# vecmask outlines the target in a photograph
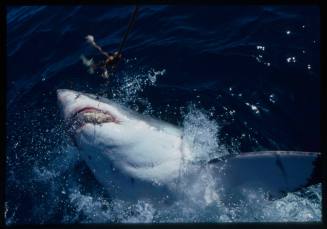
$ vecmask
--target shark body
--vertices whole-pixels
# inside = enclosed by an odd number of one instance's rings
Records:
[[[187,142],[183,138],[182,130],[168,123],[141,115],[110,100],[93,95],[60,88],[57,92],[59,104],[63,117],[68,125],[68,131],[72,137],[82,157],[97,179],[109,192],[113,196],[124,199],[133,200],[144,198],[154,198],[160,201],[166,198],[172,198],[184,193],[187,187],[194,187],[194,183],[203,177],[209,177],[216,183],[209,188],[211,193],[206,201],[209,203],[223,197],[228,200],[237,199],[244,188],[261,189],[265,192],[275,196],[320,182],[321,178],[316,179],[320,172],[317,163],[320,153],[281,151],[251,152],[229,157],[225,160],[212,160],[206,167],[192,164],[192,150]],[[208,187],[200,187],[203,191],[202,196],[208,196]],[[215,191],[224,186],[224,191],[220,193]]]

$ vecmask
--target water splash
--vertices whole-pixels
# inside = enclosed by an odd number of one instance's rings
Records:
[[[160,70],[156,70],[152,68],[151,69],[144,71],[144,70],[139,73],[137,73],[130,71],[124,71],[120,77],[119,78],[119,83],[118,81],[119,86],[114,89],[113,94],[114,99],[115,99],[120,102],[125,104],[129,103],[134,104],[138,98],[139,93],[143,92],[144,88],[150,86],[155,86],[158,79],[158,78],[163,76],[167,73],[165,69]]]
[[[185,140],[189,143],[193,154],[194,161],[200,161],[207,162],[212,159],[226,155],[228,152],[223,144],[219,143],[219,133],[220,127],[216,121],[210,118],[210,114],[209,114],[203,110],[197,109],[195,105],[193,104],[188,107],[188,111],[184,118],[183,127],[183,131]]]
[[[114,199],[110,201],[106,198],[100,195],[87,193],[82,193],[81,189],[78,185],[70,190],[69,198],[69,202],[73,207],[75,209],[73,214],[69,214],[64,217],[62,222],[65,223],[79,222],[86,223],[113,223],[117,222],[122,223],[151,223],[155,212],[155,210],[150,202],[144,201],[138,201],[135,203],[130,203],[122,200]]]

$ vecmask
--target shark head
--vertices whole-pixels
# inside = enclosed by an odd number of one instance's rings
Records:
[[[73,138],[76,146],[80,151],[82,156],[100,182],[108,186],[112,185],[112,181],[116,180],[116,184],[127,178],[131,178],[135,181],[161,185],[166,184],[178,176],[180,165],[184,154],[188,152],[183,144],[181,131],[177,128],[167,123],[141,115],[110,100],[94,95],[63,89],[58,89],[57,94],[60,110],[68,126],[69,132]],[[126,185],[121,183],[119,186]]]
[[[82,149],[90,145],[94,146],[93,149],[102,146],[108,148],[112,148],[121,145],[125,145],[130,143],[128,140],[128,136],[132,135],[132,131],[125,132],[126,127],[132,125],[135,119],[120,107],[112,102],[91,94],[87,94],[70,90],[58,89],[57,95],[62,114],[69,127],[69,132],[73,137],[78,148]],[[95,147],[94,143],[98,143],[97,147]],[[105,142],[107,143],[105,145],[101,144]]]

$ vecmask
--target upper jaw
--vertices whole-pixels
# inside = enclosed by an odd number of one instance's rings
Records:
[[[89,123],[98,124],[111,122],[118,123],[120,122],[113,114],[108,111],[103,110],[98,108],[96,108],[89,106],[88,106],[81,108],[77,108],[73,111],[68,119],[71,120],[77,120],[85,123]]]
[[[110,107],[108,107],[104,104],[100,105],[101,103],[93,100],[82,94],[75,91],[63,89],[57,89],[57,96],[62,112],[64,118],[67,122],[71,131],[75,132],[86,124],[91,123],[89,124],[97,124],[108,123],[110,122],[119,124],[121,121],[119,117],[119,120],[116,113],[110,111]]]

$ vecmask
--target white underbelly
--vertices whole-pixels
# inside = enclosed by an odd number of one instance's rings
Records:
[[[135,201],[142,199],[155,199],[159,201],[165,199],[172,199],[172,193],[166,184],[160,184],[153,182],[134,178],[123,173],[116,168],[108,158],[104,155],[100,153],[88,151],[82,151],[81,155],[99,183],[106,189],[111,197],[120,199],[124,200]]]

